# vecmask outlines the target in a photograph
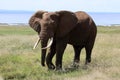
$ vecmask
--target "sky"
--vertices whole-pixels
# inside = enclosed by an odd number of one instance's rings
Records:
[[[0,0],[0,10],[18,10],[33,11],[39,10],[54,11],[64,10],[77,11],[95,12],[120,12],[120,0]]]

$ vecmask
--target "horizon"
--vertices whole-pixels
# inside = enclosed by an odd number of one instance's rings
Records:
[[[3,10],[0,9],[0,17],[1,15],[0,19],[0,23],[4,23],[1,25],[5,25],[3,24],[8,25],[16,25],[21,24],[19,25],[23,24],[21,25],[26,24],[24,25],[28,24],[29,19],[35,12],[36,11],[21,10],[5,10],[1,9]],[[106,26],[115,25],[120,25],[120,20],[119,22],[120,16],[120,12],[87,12],[94,20],[96,23],[96,25],[108,25]]]
[[[0,23],[0,26],[29,26],[29,24],[27,23]],[[120,24],[95,24],[98,26],[117,26],[115,27],[120,26]]]

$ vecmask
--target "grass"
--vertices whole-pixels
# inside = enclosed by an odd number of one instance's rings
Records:
[[[47,68],[48,67],[42,67],[40,64],[40,53],[41,53],[40,49],[40,45],[35,49],[37,50],[32,50],[32,48],[37,38],[37,33],[33,31],[30,27],[19,27],[5,26],[0,26],[0,80],[89,80],[119,80],[120,78],[120,27],[98,27],[98,32],[95,45],[93,50],[92,57],[92,62],[87,66],[84,65],[85,59],[85,51],[83,48],[81,55],[81,61],[79,69],[74,70],[70,70],[66,72],[48,71]],[[65,68],[69,66],[72,63],[73,59],[73,52],[74,52],[71,46],[69,45],[68,45],[66,50],[65,51],[63,59],[63,67]],[[55,57],[54,60],[52,61],[55,61]]]

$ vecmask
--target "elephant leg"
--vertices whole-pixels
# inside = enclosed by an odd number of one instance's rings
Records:
[[[85,45],[86,55],[86,60],[85,64],[87,64],[91,62],[91,57],[92,51],[94,44],[95,39],[93,38],[89,38],[89,40],[87,44]]]
[[[80,53],[82,48],[79,46],[74,46],[76,45],[73,46],[75,54],[74,57],[74,62],[79,63],[80,59]]]
[[[72,66],[74,67],[78,67],[79,66],[80,58],[80,54],[82,47],[74,45],[73,44],[74,52],[75,52],[74,59]]]
[[[58,40],[57,44],[56,45],[56,70],[62,70],[62,60],[64,51],[67,45],[67,43],[63,40]]]
[[[56,42],[52,42],[54,43],[51,45],[50,51],[49,51],[46,59],[46,63],[49,69],[55,69],[55,67],[53,63],[52,64],[52,59],[56,52]]]
[[[86,48],[85,47],[86,51],[86,60],[85,64],[87,64],[91,62],[91,55],[92,49]]]

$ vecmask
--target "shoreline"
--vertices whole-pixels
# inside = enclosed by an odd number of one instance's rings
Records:
[[[29,24],[27,23],[0,23],[0,26],[29,26]],[[120,26],[120,24],[100,24],[96,26],[109,26],[107,27],[116,26]]]

